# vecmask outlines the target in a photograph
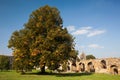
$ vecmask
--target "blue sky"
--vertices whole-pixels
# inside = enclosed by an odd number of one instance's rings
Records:
[[[60,14],[63,20],[63,24],[69,31],[75,38],[76,48],[79,52],[79,53],[83,52],[87,54],[92,54],[98,58],[115,57],[120,57],[120,1],[118,0],[0,0],[0,45],[0,54],[11,55],[12,55],[12,50],[7,48],[8,42],[13,31],[23,28],[24,23],[25,23],[28,21],[29,17],[30,14],[35,10],[42,6],[47,5],[54,6],[58,8],[61,14]]]

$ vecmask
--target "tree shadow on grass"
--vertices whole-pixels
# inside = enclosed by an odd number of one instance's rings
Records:
[[[88,76],[93,74],[91,73],[62,73],[55,76],[60,77],[70,77],[68,76],[72,77],[77,76],[83,76],[81,75]]]
[[[70,77],[68,76],[72,77],[75,76],[73,77],[78,76],[88,76],[94,74],[92,73],[50,73],[46,72],[44,73],[36,72],[38,73],[32,72],[30,73],[26,73],[23,75],[47,75],[59,77]]]

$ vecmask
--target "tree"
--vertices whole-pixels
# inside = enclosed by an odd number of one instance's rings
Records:
[[[86,58],[87,60],[92,59],[96,59],[95,56],[91,55],[87,55]]]
[[[3,71],[1,70],[6,70],[10,69],[10,61],[8,56],[0,55],[0,70]]]
[[[28,21],[24,26],[25,26],[24,28],[18,31],[13,32],[13,33],[9,41],[8,47],[13,49],[13,54],[15,59],[14,62],[16,66],[16,68],[21,70],[21,71],[25,70],[34,66],[40,66],[41,70],[41,72],[45,72],[45,65],[46,67],[47,65],[50,70],[54,70],[58,68],[61,63],[62,65],[62,63],[70,58],[74,57],[77,55],[75,50],[74,47],[74,42],[73,44],[74,39],[68,32],[66,28],[63,28],[62,23],[63,25],[62,19],[60,15],[60,13],[57,8],[46,5],[46,6],[40,8],[33,12],[32,13]]]

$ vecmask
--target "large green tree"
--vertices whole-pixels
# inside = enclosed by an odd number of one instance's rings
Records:
[[[63,28],[63,22],[58,9],[54,7],[51,7],[47,5],[38,9],[31,14],[28,21],[24,26],[25,26],[24,28],[18,31],[13,32],[13,33],[9,41],[8,47],[13,49],[14,62],[18,70],[22,70],[22,71],[33,67],[34,66],[40,66],[42,72],[45,72],[45,66],[47,66],[50,70],[54,70],[58,68],[60,64],[61,64],[65,61],[71,58],[75,58],[77,54],[74,48],[74,39],[68,32],[66,28]]]

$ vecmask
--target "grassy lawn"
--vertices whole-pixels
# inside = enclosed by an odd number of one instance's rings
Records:
[[[10,71],[8,72],[0,72],[0,80],[120,80],[120,75],[116,75],[104,74],[92,74],[78,73],[71,73],[57,74],[52,74],[54,73],[50,74],[43,74],[45,75],[34,73],[36,72],[30,73],[28,73],[24,75],[20,75],[20,73],[16,73],[15,71]]]

